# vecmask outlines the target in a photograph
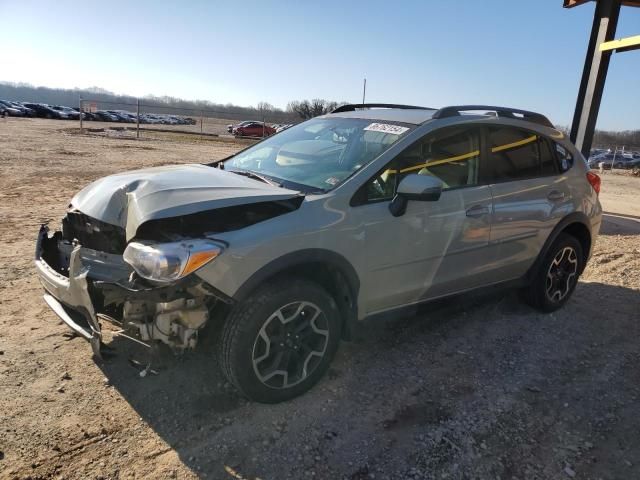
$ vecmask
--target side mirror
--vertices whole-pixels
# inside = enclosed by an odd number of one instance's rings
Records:
[[[410,174],[403,178],[399,185],[395,196],[389,205],[389,209],[392,215],[396,217],[400,216],[404,214],[409,200],[420,201],[437,201],[441,196],[443,185],[439,179],[430,175]]]

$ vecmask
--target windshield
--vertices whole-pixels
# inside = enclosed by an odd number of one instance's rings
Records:
[[[310,120],[290,128],[251,147],[225,161],[225,168],[231,170],[248,170],[270,178],[282,184],[290,183],[305,187],[309,191],[318,190],[327,191],[334,188],[385,151],[410,130],[408,125],[402,124],[351,118],[330,117]]]

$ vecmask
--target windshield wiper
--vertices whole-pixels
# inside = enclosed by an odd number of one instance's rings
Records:
[[[250,178],[261,181],[270,185],[275,186],[282,187],[282,184],[278,183],[271,179],[250,170],[229,170],[230,172]]]

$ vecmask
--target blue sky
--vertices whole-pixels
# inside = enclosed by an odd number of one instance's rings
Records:
[[[363,77],[367,76],[367,101],[435,106],[465,103],[501,104],[542,111],[560,126],[571,123],[595,4],[568,10],[561,8],[562,0],[512,0],[320,1],[118,1],[66,1],[0,0],[0,80],[66,88],[98,86],[118,93],[166,95],[248,106],[264,100],[282,108],[292,99],[316,98],[360,102]],[[604,129],[640,129],[640,50],[613,56],[598,126]],[[640,9],[623,8],[617,37],[640,35]]]

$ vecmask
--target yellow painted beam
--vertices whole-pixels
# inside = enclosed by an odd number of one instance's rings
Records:
[[[607,51],[625,49],[636,48],[640,48],[640,35],[630,37],[604,42],[600,44],[599,51]]]

